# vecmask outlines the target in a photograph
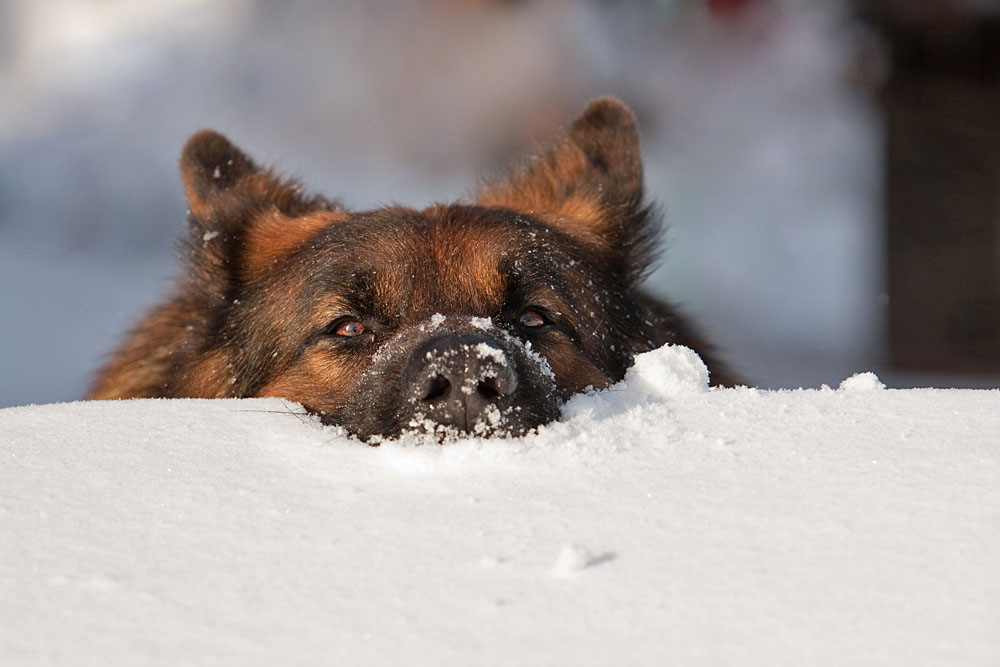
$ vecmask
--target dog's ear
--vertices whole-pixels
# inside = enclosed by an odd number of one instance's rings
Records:
[[[639,139],[634,116],[620,101],[607,97],[592,101],[549,151],[534,158],[504,182],[481,189],[476,197],[477,203],[487,206],[497,206],[528,212],[612,259],[618,258],[631,279],[642,272],[656,233],[651,227],[652,212],[643,202],[643,172],[639,149]]]
[[[204,219],[211,216],[212,208],[224,195],[245,178],[262,172],[251,159],[221,134],[207,129],[196,133],[185,143],[180,160],[180,174],[190,210],[195,217]]]
[[[281,179],[268,170],[260,167],[222,135],[210,130],[202,130],[191,137],[184,146],[180,161],[180,173],[190,212],[191,237],[188,242],[194,272],[220,283],[235,273],[242,279],[252,279],[272,265],[282,256],[331,223],[346,218],[346,213],[332,202],[322,198],[304,196],[302,187],[296,182]]]

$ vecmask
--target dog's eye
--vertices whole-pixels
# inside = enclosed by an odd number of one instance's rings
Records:
[[[334,328],[333,333],[338,336],[345,337],[353,337],[365,333],[366,329],[362,323],[356,320],[346,320],[337,324]]]
[[[541,327],[549,322],[539,310],[532,308],[527,308],[522,311],[518,318],[518,321],[521,326],[532,328]]]

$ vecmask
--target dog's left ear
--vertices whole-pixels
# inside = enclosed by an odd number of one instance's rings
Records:
[[[613,261],[619,261],[628,278],[633,278],[643,271],[656,231],[651,224],[652,214],[643,201],[643,174],[635,118],[625,105],[613,98],[605,97],[591,102],[549,152],[534,158],[521,170],[514,173],[506,182],[481,189],[476,197],[477,203],[487,206],[498,206],[530,213]]]

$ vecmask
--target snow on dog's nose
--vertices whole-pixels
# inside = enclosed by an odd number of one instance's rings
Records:
[[[453,427],[466,432],[489,430],[490,423],[499,419],[502,410],[508,407],[518,384],[516,371],[502,348],[484,336],[447,334],[433,339],[415,350],[408,361],[404,386],[410,402],[418,413],[438,424]]]

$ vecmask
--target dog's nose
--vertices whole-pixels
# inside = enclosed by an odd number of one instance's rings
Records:
[[[472,336],[446,335],[433,339],[413,352],[408,363],[404,390],[419,415],[423,414],[434,422],[469,432],[477,430],[476,425],[482,423],[485,431],[491,430],[492,421],[500,418],[500,410],[508,406],[518,383],[517,375],[506,352],[494,342],[484,337]]]

